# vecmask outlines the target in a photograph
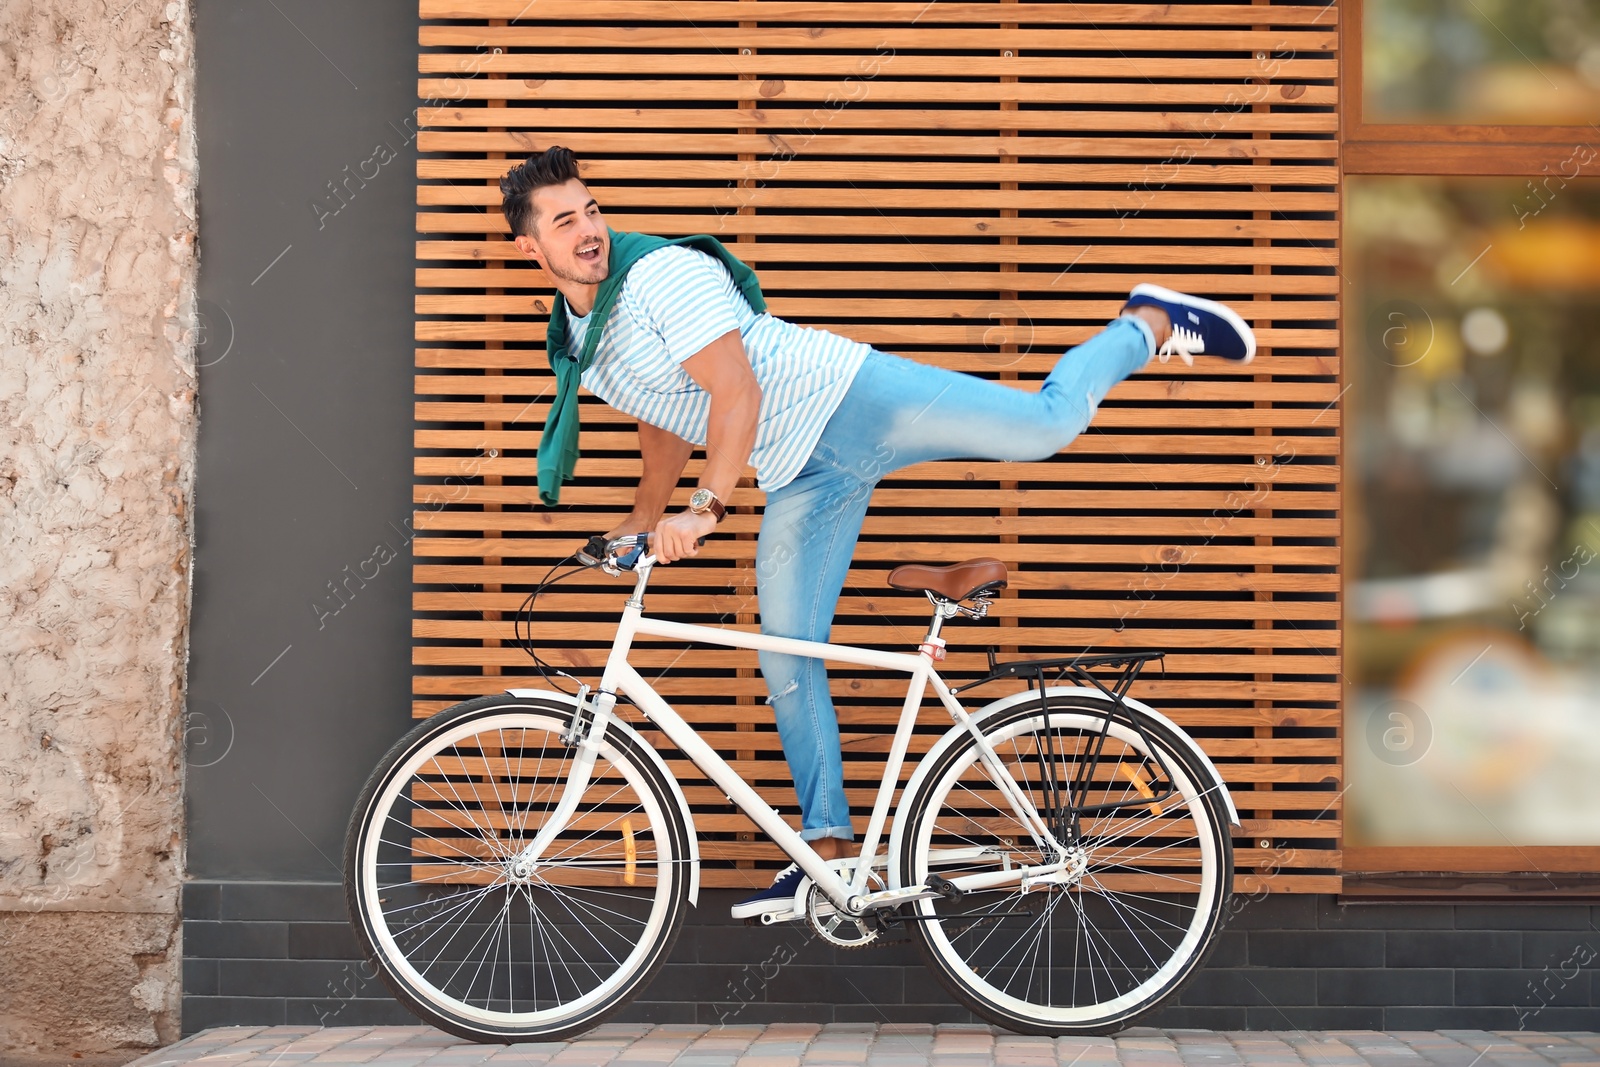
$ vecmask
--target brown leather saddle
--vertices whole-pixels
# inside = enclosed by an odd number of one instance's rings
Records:
[[[1005,563],[997,559],[982,557],[951,565],[939,566],[920,564],[904,564],[891,571],[888,577],[888,584],[895,589],[923,592],[950,601],[960,602],[1005,588],[1008,580],[1008,571]]]

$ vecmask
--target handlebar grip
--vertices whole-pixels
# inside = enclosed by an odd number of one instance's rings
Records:
[[[654,535],[649,532],[644,533],[643,542],[616,559],[617,565],[626,570],[633,570],[641,557],[649,550]],[[706,538],[702,536],[697,539],[697,547],[704,545]]]
[[[702,536],[697,539],[696,543],[697,547],[703,547],[707,540],[707,536]],[[653,536],[653,533],[647,531],[645,534],[646,542],[646,547],[648,547]]]
[[[654,536],[653,532],[647,531],[643,534],[645,540],[644,545],[648,549]],[[600,552],[604,552],[606,543],[603,538],[596,538],[590,540],[592,545],[595,540],[599,540],[601,545]],[[696,540],[697,547],[703,547],[707,539],[705,535]]]

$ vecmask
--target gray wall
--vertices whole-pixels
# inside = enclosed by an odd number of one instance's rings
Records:
[[[189,873],[202,878],[337,880],[344,824],[366,772],[410,720],[409,553],[402,539],[410,508],[414,231],[417,20],[415,5],[372,0],[200,1],[196,11],[200,196],[200,303],[208,328],[199,354],[201,415],[188,748]],[[382,541],[401,554],[362,586],[352,578]],[[312,605],[338,606],[327,585],[345,581],[347,604],[333,615]],[[386,166],[369,164],[380,144],[397,154]],[[329,183],[346,183],[342,202],[330,193]]]

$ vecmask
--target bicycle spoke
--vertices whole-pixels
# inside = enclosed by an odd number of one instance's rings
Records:
[[[560,894],[551,894],[552,898],[567,912],[568,916],[581,925],[581,921],[573,912],[565,897]],[[558,937],[570,948],[576,952],[576,947],[558,925],[551,925],[552,932]],[[580,956],[578,961],[587,965],[591,973],[597,978],[601,977],[593,962],[586,956]],[[616,963],[618,962],[613,955],[610,962]]]
[[[1101,899],[1105,899],[1111,907],[1120,907],[1144,916],[1180,931],[1186,928],[1182,925],[1162,918],[1154,913],[1136,908],[1126,902],[1128,898],[1149,900],[1155,903],[1161,903],[1154,898],[1144,897],[1138,894],[1129,894],[1108,890],[1089,874],[1082,880],[1097,891],[1093,894]]]
[[[563,896],[584,907],[596,915],[603,914],[614,916],[632,923],[638,921],[636,917],[596,903],[586,901],[581,897],[570,891],[574,888],[582,888],[586,889],[589,887],[565,887],[567,891]],[[555,887],[545,886],[551,890],[553,895],[557,894]]]
[[[1098,989],[1099,975],[1104,966],[1095,966],[1094,963],[1104,964],[1104,958],[1094,943],[1092,935],[1092,924],[1076,897],[1071,897],[1070,901],[1078,921],[1079,938],[1091,959],[1091,965],[1086,968],[1090,982],[1091,1000],[1097,1003],[1103,999]]]
[[[1138,945],[1144,952],[1146,958],[1150,965],[1152,970],[1158,970],[1163,963],[1156,959],[1145,946],[1143,942],[1139,940]],[[1112,911],[1116,912],[1121,910],[1121,906],[1115,894],[1106,893],[1102,897],[1107,903]],[[1134,930],[1134,925],[1123,918],[1123,927],[1130,932]],[[1175,946],[1163,942],[1163,947],[1171,948]]]
[[[485,926],[484,931],[478,935],[477,939],[472,946],[473,951],[477,949],[494,928],[493,923]],[[457,964],[455,971],[449,975],[447,982],[452,981],[463,967],[467,965],[468,960],[465,958]],[[502,906],[501,911],[502,915],[508,907],[511,896],[508,892],[506,896],[506,901]],[[481,970],[483,960],[479,959],[477,967]],[[471,983],[467,984],[468,991],[471,987]]]
[[[465,895],[465,899],[437,915],[425,917],[402,929],[394,931],[393,935],[397,940],[405,934],[434,919],[447,919],[477,904],[486,896],[501,884],[491,883],[475,894]],[[386,917],[392,921],[397,912],[388,912]],[[423,902],[409,907],[419,907],[428,902]]]
[[[509,851],[501,847],[497,834],[492,833],[492,828],[483,827],[479,838],[490,844],[492,848],[499,852],[502,858],[509,858]],[[442,775],[443,779],[450,788],[457,801],[457,808],[465,814],[469,820],[475,818],[475,812],[467,807],[450,776]],[[464,761],[466,757],[459,755],[455,757]],[[441,793],[439,799],[445,799]]]
[[[419,836],[438,842],[441,846],[452,847],[457,847],[462,843],[460,838],[442,838],[423,829],[418,828],[408,821],[403,821],[391,814],[385,816],[386,820],[393,822],[406,828],[407,833],[405,843],[408,848],[415,838]],[[486,867],[491,865],[468,857],[464,862],[477,863]],[[403,861],[405,865],[416,866],[419,862],[414,859],[407,861]],[[403,842],[385,838],[384,842],[399,845]],[[383,865],[401,865],[397,862]]]

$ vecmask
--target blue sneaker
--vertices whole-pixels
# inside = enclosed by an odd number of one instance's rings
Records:
[[[1154,306],[1163,309],[1171,319],[1172,334],[1155,355],[1164,363],[1174,353],[1190,365],[1194,354],[1214,355],[1242,364],[1250,363],[1255,353],[1256,343],[1252,330],[1237,313],[1220,303],[1170,290],[1153,284],[1141,283],[1133,288],[1125,307]]]
[[[805,874],[796,865],[792,864],[781,870],[769,887],[734,905],[730,910],[733,918],[745,918],[759,916],[770,912],[791,910],[795,894]]]

